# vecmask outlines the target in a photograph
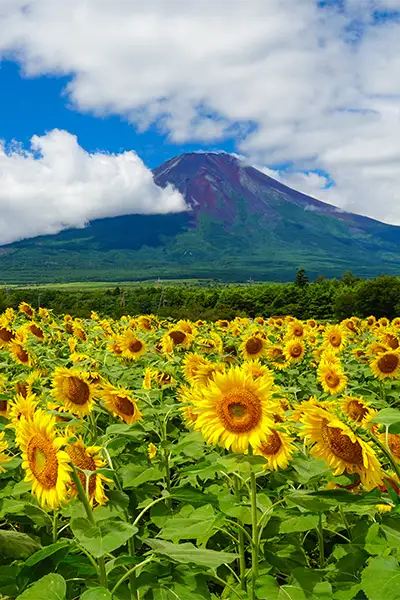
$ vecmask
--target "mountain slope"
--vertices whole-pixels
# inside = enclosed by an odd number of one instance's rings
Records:
[[[155,181],[160,187],[172,182],[184,195],[190,210],[184,213],[164,215],[134,215],[97,220],[84,229],[71,229],[52,236],[42,236],[17,242],[0,248],[0,283],[27,282],[102,280],[114,281],[158,277],[166,278],[219,277],[228,280],[245,280],[249,278],[280,280],[292,279],[298,268],[303,267],[312,275],[336,276],[348,269],[365,276],[398,272],[400,267],[400,228],[357,215],[340,211],[334,207],[293,190],[227,154],[207,153],[189,153],[172,159],[154,170]]]

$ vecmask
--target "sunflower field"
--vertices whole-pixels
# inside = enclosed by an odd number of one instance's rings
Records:
[[[350,318],[336,324],[285,317],[224,320],[212,322],[162,319],[149,315],[106,320],[93,311],[90,320],[56,316],[49,310],[21,303],[18,311],[8,308],[0,316],[0,600],[400,600],[400,319]]]

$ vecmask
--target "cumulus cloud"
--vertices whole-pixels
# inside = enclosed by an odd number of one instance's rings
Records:
[[[196,141],[219,142],[225,137],[237,137],[237,153],[246,155],[249,161],[273,168],[282,163],[291,163],[295,172],[326,171],[335,182],[335,187],[318,190],[319,182],[309,176],[297,183],[316,190],[321,198],[353,211],[400,224],[400,172],[398,168],[400,128],[400,20],[376,19],[376,12],[400,11],[400,0],[347,0],[324,3],[288,0],[225,0],[220,2],[187,0],[128,2],[121,0],[46,2],[39,0],[0,0],[0,55],[18,60],[27,76],[46,74],[70,76],[65,95],[76,109],[97,114],[120,114],[141,130],[155,124],[175,142]]]
[[[61,130],[53,130],[45,135],[32,137],[30,150],[26,150],[16,144],[8,148],[0,144],[0,245],[19,239],[42,234],[53,234],[70,227],[84,227],[89,220],[136,213],[141,214],[179,212],[186,209],[185,202],[181,194],[170,186],[163,189],[154,184],[152,173],[132,150],[121,154],[87,153],[78,143],[76,136]]]

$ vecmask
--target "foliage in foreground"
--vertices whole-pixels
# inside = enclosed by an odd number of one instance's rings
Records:
[[[0,317],[1,411],[0,456],[0,592],[3,598],[65,600],[170,600],[240,600],[397,600],[400,586],[400,467],[400,413],[397,409],[400,366],[400,319],[345,319],[339,326],[287,318],[201,322],[160,320],[152,315],[105,320],[93,313],[88,320],[55,317],[50,311],[21,304],[18,314],[8,308]]]

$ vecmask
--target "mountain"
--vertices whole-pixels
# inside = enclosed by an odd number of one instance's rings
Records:
[[[70,229],[57,234],[23,240],[0,248],[0,283],[35,283],[69,281],[118,281],[155,278],[216,278],[245,281],[249,278],[282,281],[293,279],[298,268],[305,268],[310,275],[339,276],[348,269],[361,276],[373,276],[382,273],[398,273],[400,269],[400,227],[384,224],[372,219],[343,211],[289,188],[227,153],[188,153],[171,159],[154,170],[154,181],[161,186],[171,183],[183,194],[190,209],[184,213],[163,215],[133,215],[96,220],[83,229]]]

